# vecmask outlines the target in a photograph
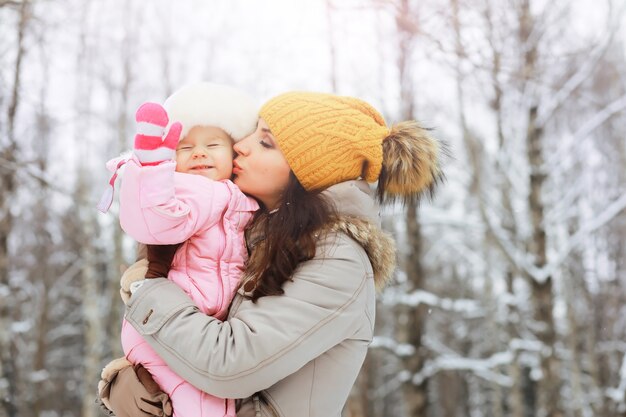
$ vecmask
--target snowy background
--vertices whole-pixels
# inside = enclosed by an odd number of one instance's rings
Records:
[[[345,417],[411,416],[434,417],[626,416],[626,3],[622,0],[202,0],[0,0],[0,416],[97,416],[94,393],[101,366],[120,354],[119,331],[122,307],[118,292],[119,272],[134,260],[134,243],[123,236],[113,214],[101,215],[94,208],[108,178],[103,162],[131,147],[134,109],[145,100],[161,101],[182,85],[204,79],[247,89],[260,103],[278,93],[293,89],[332,92],[364,98],[381,110],[390,123],[415,117],[449,145],[453,156],[446,161],[447,181],[433,200],[416,207],[387,207],[384,226],[398,239],[399,267],[393,284],[379,298],[376,338],[344,412]]]

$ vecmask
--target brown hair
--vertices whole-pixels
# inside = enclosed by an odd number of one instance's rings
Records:
[[[251,226],[255,229],[259,227],[264,239],[256,244],[252,242],[250,249],[251,253],[246,266],[246,290],[252,290],[251,299],[255,302],[261,297],[271,295],[283,295],[283,284],[292,279],[292,275],[300,263],[312,259],[315,255],[317,241],[324,226],[332,222],[336,215],[333,206],[321,195],[320,191],[306,191],[292,171],[279,208],[271,213],[261,210],[256,214]],[[248,282],[255,285],[248,289]]]

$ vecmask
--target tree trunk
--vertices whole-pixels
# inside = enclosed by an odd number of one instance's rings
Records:
[[[32,282],[41,281],[40,286],[41,290],[38,296],[37,308],[39,309],[36,324],[36,328],[35,343],[36,349],[32,364],[32,372],[46,372],[46,361],[48,350],[47,336],[50,329],[50,299],[49,301],[50,286],[52,281],[50,265],[45,261],[35,266]],[[45,405],[45,391],[42,385],[43,381],[39,381],[31,385],[34,393],[34,399],[32,407],[32,416],[39,416]],[[46,260],[50,259],[50,249],[52,245],[51,239],[48,239],[48,234],[44,231],[40,235],[45,235],[44,242],[39,243],[39,247],[35,249],[38,253],[37,259]],[[47,218],[46,210],[42,210],[42,217],[41,228],[45,227]],[[46,190],[44,188],[43,193],[44,199],[46,194]]]
[[[87,1],[82,4],[82,11],[80,33],[80,47],[77,58],[77,66],[75,108],[78,117],[75,142],[78,151],[79,161],[76,190],[77,214],[80,230],[78,239],[80,246],[79,257],[83,261],[80,274],[81,282],[81,296],[84,328],[83,333],[85,349],[83,360],[83,388],[81,410],[82,417],[96,417],[100,411],[94,401],[94,390],[98,380],[101,368],[102,336],[104,327],[100,311],[100,300],[99,296],[101,289],[98,285],[97,256],[94,244],[98,238],[97,232],[96,211],[91,203],[90,192],[93,179],[90,174],[91,168],[88,163],[92,149],[81,133],[90,131],[93,124],[91,113],[92,92],[95,74],[93,52],[87,42],[87,25],[92,1]]]
[[[480,213],[484,213],[484,202],[482,198],[484,187],[482,179],[483,173],[483,161],[481,149],[477,145],[469,130],[465,109],[465,98],[463,86],[465,82],[465,75],[462,70],[462,60],[467,54],[462,39],[459,0],[451,0],[452,25],[455,38],[456,61],[455,72],[460,127],[462,132],[463,141],[467,148],[472,167],[471,172],[470,195],[477,199]],[[485,278],[485,288],[482,299],[488,311],[487,318],[487,327],[485,339],[489,341],[488,351],[484,353],[490,355],[500,350],[502,343],[498,343],[500,330],[497,320],[497,301],[494,295],[494,280],[495,272],[491,264],[490,249],[493,245],[493,238],[488,232],[480,246],[481,256],[485,261],[485,270],[482,274]],[[494,382],[489,382],[489,400],[492,417],[504,417],[502,387]],[[495,94],[494,105],[500,106],[501,96],[501,91],[497,86],[497,74],[499,70],[499,53],[492,44],[494,57],[493,81],[495,88]],[[502,130],[501,119],[498,118],[498,130],[500,141],[500,146],[502,149],[502,139],[500,135]],[[502,197],[505,202],[509,201],[503,186]],[[510,207],[503,203],[505,210]],[[489,14],[489,5],[486,13]],[[513,217],[505,215],[502,217]],[[495,110],[501,112],[499,108]]]
[[[414,97],[413,81],[411,77],[411,59],[412,45],[415,35],[413,31],[414,25],[409,23],[416,19],[409,5],[409,0],[401,0],[397,12],[396,19],[399,41],[398,63],[401,104],[402,110],[400,116],[402,120],[410,120],[415,118],[413,101]],[[411,345],[414,349],[414,354],[401,357],[402,367],[410,376],[418,374],[422,370],[424,363],[424,359],[421,339],[423,334],[427,309],[425,305],[421,304],[417,307],[409,306],[398,306],[396,336],[398,343]],[[424,274],[422,262],[422,238],[421,229],[418,217],[418,208],[415,202],[411,200],[406,207],[406,233],[408,248],[407,257],[404,261],[404,265],[407,279],[407,293],[424,288]],[[403,383],[402,388],[405,409],[408,416],[415,417],[427,417],[428,399],[427,390],[428,380],[415,381],[411,378]]]
[[[82,417],[95,417],[99,414],[92,393],[99,378],[101,366],[101,347],[102,321],[99,310],[99,289],[97,284],[96,255],[93,245],[88,241],[94,239],[95,229],[94,224],[96,219],[87,214],[82,222],[85,240],[80,255],[84,262],[81,273],[82,283],[82,296],[85,325],[84,334],[85,348],[84,365],[84,380],[85,388],[83,394]],[[82,193],[86,192],[83,187]]]
[[[337,77],[337,56],[334,39],[334,26],[332,20],[332,16],[334,8],[332,0],[326,0],[326,15],[328,27],[329,48],[330,62],[330,76],[331,92],[337,93],[338,84]]]
[[[493,97],[489,105],[496,116],[496,129],[498,141],[498,155],[496,159],[496,165],[500,172],[510,168],[501,164],[507,154],[503,127],[505,118],[502,107],[504,92],[500,79],[502,63],[502,55],[497,38],[497,29],[495,24],[491,2],[487,0],[485,4],[484,15],[487,26],[487,35],[492,55],[492,65],[490,75],[493,92]],[[508,367],[508,371],[513,383],[507,396],[506,404],[510,411],[510,417],[524,417],[524,405],[522,387],[522,372],[517,351]],[[512,188],[507,175],[504,173],[499,176],[500,182],[498,186],[503,212],[500,218],[503,228],[512,239],[517,239],[517,229],[511,200]],[[504,279],[508,293],[512,295],[515,293],[514,282],[517,278],[514,265],[506,265],[504,273]],[[507,319],[506,328],[507,340],[511,340],[519,337],[515,322]],[[507,314],[507,318],[520,315],[516,305],[510,305]],[[494,411],[494,415],[502,415],[503,411],[501,407]],[[458,4],[458,0],[453,1]]]
[[[50,186],[46,180],[48,171],[49,154],[50,144],[54,142],[51,137],[51,119],[46,105],[48,96],[48,83],[43,83],[40,90],[39,99],[39,107],[36,117],[36,134],[33,138],[33,147],[36,151],[36,167],[40,175],[36,183],[38,191],[33,207],[34,216],[32,226],[32,230],[37,237],[33,250],[35,258],[40,261],[33,265],[29,280],[33,286],[40,289],[34,302],[33,308],[38,309],[35,324],[35,352],[32,362],[31,372],[48,374],[50,378],[42,379],[38,378],[30,387],[34,393],[31,412],[33,416],[39,416],[46,406],[46,400],[49,400],[49,379],[55,379],[48,371],[47,362],[49,350],[48,333],[51,327],[51,311],[52,303],[50,292],[56,282],[55,268],[51,260],[54,249],[53,235],[49,232],[49,224],[52,218],[51,211],[47,204],[50,199]],[[43,56],[41,64],[42,79],[49,79],[49,63],[47,56]]]
[[[536,335],[546,348],[542,350],[540,363],[542,374],[542,378],[537,385],[537,396],[540,415],[545,415],[549,417],[559,417],[563,415],[559,402],[560,396],[560,364],[555,352],[556,333],[553,313],[554,299],[552,277],[550,276],[541,281],[531,278],[531,284],[534,307],[534,318],[537,324]],[[534,105],[528,109],[528,115],[526,139],[527,156],[530,170],[528,203],[530,211],[532,234],[532,240],[530,244],[530,251],[534,258],[534,264],[539,270],[547,265],[547,243],[544,219],[545,208],[541,198],[546,178],[542,146],[543,140],[543,129],[538,123],[538,107]],[[524,66],[522,70],[522,76],[525,81],[532,80],[535,75],[538,49],[537,42],[530,38],[535,26],[530,6],[530,0],[522,0],[520,10],[520,25],[519,30],[520,44],[524,52]]]
[[[127,149],[129,128],[128,130],[129,101],[131,88],[134,82],[133,65],[133,49],[136,45],[136,38],[134,28],[136,21],[131,9],[130,2],[126,7],[125,31],[124,44],[121,48],[121,59],[123,71],[122,85],[113,94],[119,95],[118,100],[113,100],[117,105],[118,111],[115,129],[117,133],[117,153],[120,154]],[[123,355],[120,340],[122,315],[123,309],[119,294],[119,279],[126,266],[123,250],[123,232],[117,221],[114,226],[113,237],[113,263],[106,286],[109,300],[109,311],[107,319],[106,335],[109,341],[109,347],[114,358]]]
[[[539,324],[536,335],[546,348],[542,353],[541,362],[542,378],[537,386],[540,411],[544,409],[547,417],[558,417],[563,416],[558,399],[560,398],[560,364],[555,352],[556,333],[553,314],[554,300],[552,277],[548,276],[544,281],[531,280],[531,285],[535,312],[534,319]],[[537,108],[533,106],[529,111],[527,143],[528,158],[530,166],[530,187],[529,202],[532,230],[531,252],[534,256],[536,267],[541,268],[547,265],[546,236],[544,221],[544,208],[541,198],[545,178],[541,144],[542,130],[536,126]]]
[[[31,17],[31,3],[27,0],[23,0],[19,9],[20,13],[18,25],[17,50],[13,79],[12,91],[7,113],[7,134],[8,142],[4,148],[0,149],[0,210],[0,401],[7,417],[16,417],[18,413],[18,373],[15,361],[15,348],[11,331],[13,298],[10,280],[11,264],[10,266],[9,239],[13,226],[13,217],[10,208],[13,201],[16,188],[16,171],[13,165],[16,161],[18,148],[15,136],[15,121],[20,99],[22,65],[25,54],[24,41],[27,27]]]
[[[427,308],[423,303],[416,307],[408,306],[399,306],[397,314],[397,330],[396,337],[399,344],[407,344],[414,347],[414,354],[402,357],[403,368],[410,375],[416,375],[422,370],[424,363],[422,344]],[[415,291],[424,287],[423,270],[421,259],[421,253],[422,239],[416,204],[410,201],[407,205],[407,212],[406,217],[408,250],[404,265],[408,283],[407,292]],[[409,379],[402,387],[407,415],[413,417],[427,417],[428,399],[427,390],[428,380],[416,381]]]

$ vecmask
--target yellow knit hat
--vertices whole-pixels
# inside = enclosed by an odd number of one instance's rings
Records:
[[[328,94],[304,92],[290,92],[278,96],[270,100],[262,106],[259,115],[267,123],[290,167],[300,182],[306,190],[323,189],[340,182],[362,177],[369,182],[375,182],[380,174],[383,161],[383,140],[389,135],[390,131],[380,113],[367,103],[356,98]]]

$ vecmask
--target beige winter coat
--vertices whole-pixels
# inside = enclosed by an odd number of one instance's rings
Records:
[[[166,279],[148,280],[132,297],[126,313],[127,319],[176,373],[203,391],[225,398],[242,398],[237,417],[269,416],[290,417],[339,417],[364,359],[373,335],[375,308],[375,279],[379,285],[392,274],[395,257],[393,241],[379,227],[378,211],[365,182],[351,181],[331,187],[326,191],[337,207],[342,219],[330,227],[330,231],[318,245],[316,257],[300,265],[290,282],[285,283],[284,295],[262,297],[256,304],[249,300],[241,289],[233,300],[227,321],[223,322],[200,313],[183,291]]]

